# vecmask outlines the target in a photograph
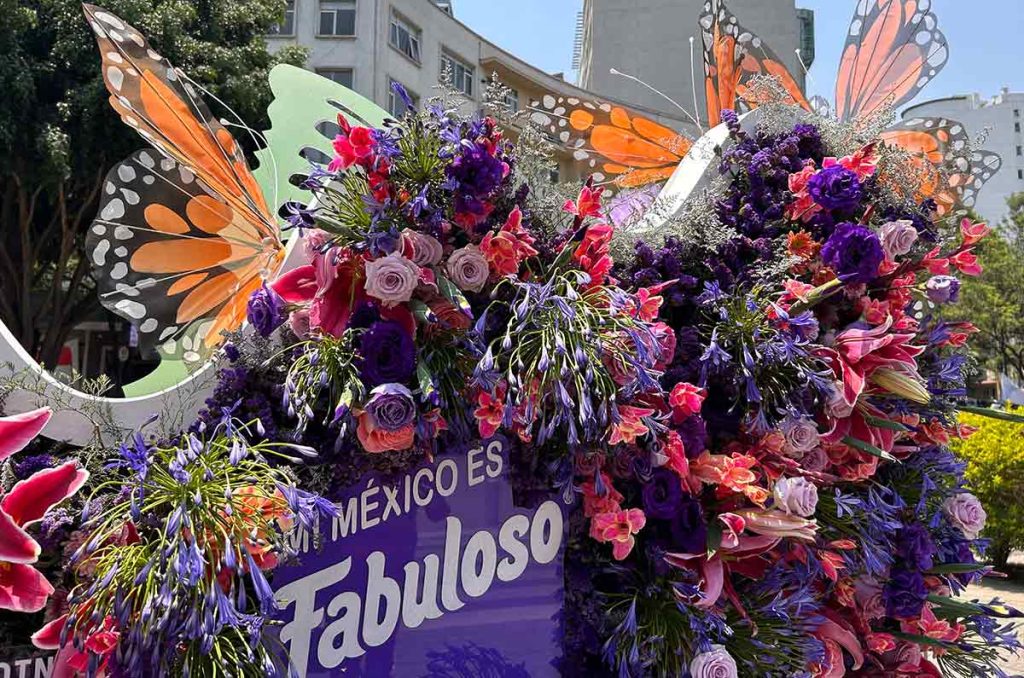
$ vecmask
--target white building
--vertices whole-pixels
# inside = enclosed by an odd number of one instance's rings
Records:
[[[400,82],[415,100],[432,96],[442,73],[449,68],[456,87],[462,91],[469,107],[479,108],[482,90],[493,72],[514,91],[509,103],[520,109],[548,94],[594,99],[595,95],[566,82],[560,74],[549,74],[508,53],[462,24],[453,14],[450,3],[442,0],[290,0],[284,23],[268,38],[270,50],[289,44],[297,44],[309,49],[306,67],[349,87],[396,115],[402,114],[403,103],[391,91],[391,82]],[[671,128],[680,129],[684,126],[681,116],[664,113],[612,99]],[[559,154],[559,173],[562,179],[577,178],[588,171],[566,152]]]
[[[634,81],[611,73],[611,69],[636,77],[670,97],[692,113],[695,78],[699,117],[705,118],[705,109],[702,35],[697,21],[703,10],[705,0],[584,0],[578,31],[577,45],[580,87],[615,98],[670,112],[675,108],[664,99]],[[728,8],[737,18],[740,25],[759,36],[785,64],[803,88],[804,67],[809,68],[814,58],[813,11],[795,8],[795,0],[729,0]],[[802,67],[796,52],[801,49]]]
[[[991,223],[998,223],[1007,213],[1006,199],[1013,193],[1024,191],[1024,134],[1021,129],[1024,124],[1024,93],[1010,92],[1005,86],[997,96],[986,99],[977,94],[949,97],[926,101],[908,108],[902,114],[904,119],[923,117],[943,117],[958,121],[963,124],[978,148],[983,148],[999,154],[1002,158],[1002,168],[985,185],[979,194],[974,210]]]

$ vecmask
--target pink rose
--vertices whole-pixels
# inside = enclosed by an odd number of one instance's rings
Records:
[[[830,462],[828,457],[824,450],[820,447],[816,447],[807,453],[801,461],[800,464],[803,469],[810,472],[823,472]]]
[[[651,331],[658,345],[658,358],[656,364],[656,369],[665,369],[673,360],[676,348],[677,342],[675,331],[667,324],[659,321],[651,326]]]
[[[890,259],[907,254],[918,239],[918,234],[911,221],[905,220],[887,222],[881,228],[879,233],[883,249]]]
[[[388,255],[366,263],[365,269],[366,273],[365,289],[367,294],[383,302],[384,306],[389,307],[409,301],[420,280],[420,268],[415,263],[395,251]]]
[[[789,458],[800,459],[808,452],[818,446],[820,437],[815,422],[807,417],[788,417],[781,423],[781,428],[785,441],[782,452]]]
[[[434,237],[407,228],[401,232],[401,253],[420,266],[434,266],[439,263],[443,255],[443,248],[440,242]]]
[[[987,515],[978,498],[972,494],[963,492],[946,499],[943,504],[943,509],[953,524],[960,528],[967,539],[976,539],[986,524]]]
[[[307,260],[312,261],[322,253],[325,245],[331,240],[331,235],[320,229],[312,229],[304,232],[303,237],[303,245]]]
[[[710,650],[696,655],[690,663],[689,670],[692,678],[738,678],[738,668],[734,659],[722,645],[712,645]]]
[[[411,448],[415,441],[415,424],[409,424],[395,431],[391,431],[378,427],[368,412],[361,412],[357,420],[357,437],[367,453],[375,454],[390,451],[401,451]]]
[[[791,478],[779,478],[774,487],[775,507],[789,514],[805,518],[813,517],[818,501],[818,495],[817,488],[813,483],[802,477],[795,477]]]
[[[461,290],[480,292],[486,284],[490,273],[487,261],[480,249],[477,245],[470,244],[452,253],[449,258],[446,266],[449,277]]]
[[[308,310],[304,309],[295,311],[290,314],[288,321],[291,330],[299,339],[304,339],[309,335],[310,329],[310,314]]]

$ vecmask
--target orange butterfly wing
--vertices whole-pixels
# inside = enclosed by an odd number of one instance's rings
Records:
[[[938,29],[936,16],[931,12],[931,0],[859,0],[850,27],[838,70],[835,96],[836,114],[841,121],[855,120],[877,113],[886,108],[896,109],[911,100],[942,68],[948,59],[948,46],[944,34]]]
[[[760,75],[773,77],[786,91],[790,103],[811,111],[811,106],[797,81],[779,58],[763,40],[742,26],[721,0],[706,0],[699,20],[704,51],[705,93],[709,125],[720,124],[722,110],[728,109],[737,110],[741,105],[748,109],[757,105],[749,95],[748,84],[753,77]]]
[[[85,14],[96,35],[102,58],[103,75],[113,108],[159,152],[139,151],[110,171],[105,182],[100,211],[89,230],[86,245],[97,277],[102,305],[139,326],[141,344],[194,361],[204,358],[221,342],[221,332],[238,329],[244,320],[248,296],[283,262],[283,250],[278,227],[235,139],[202,103],[194,87],[149,45],[138,31],[102,8],[84,5]]]
[[[595,172],[595,179],[600,182],[609,181],[618,188],[640,187],[663,182],[670,176],[692,145],[692,140],[655,121],[633,113],[622,107],[609,103],[549,95],[533,103],[531,118],[578,161],[587,163]]]
[[[945,215],[958,207],[973,208],[979,190],[1001,167],[1001,157],[989,151],[972,149],[967,131],[961,123],[943,118],[911,118],[882,134],[883,143],[893,146],[897,146],[908,152],[915,167],[919,172],[920,188],[915,200],[930,198],[935,201],[940,215]]]

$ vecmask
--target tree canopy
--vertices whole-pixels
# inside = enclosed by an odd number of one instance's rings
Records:
[[[0,144],[0,317],[36,357],[52,365],[71,328],[98,306],[82,249],[85,229],[94,215],[103,178],[111,166],[145,143],[135,132],[124,126],[109,106],[95,42],[77,0],[0,0]],[[289,47],[271,56],[263,36],[284,16],[285,0],[108,0],[104,6],[146,34],[155,48],[255,128],[266,128],[265,113],[271,97],[266,75],[276,62],[303,63],[304,50]]]

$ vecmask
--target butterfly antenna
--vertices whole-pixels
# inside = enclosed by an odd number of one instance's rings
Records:
[[[635,76],[623,73],[614,68],[610,68],[610,74],[617,75],[628,79],[637,83],[663,98],[675,106],[690,120],[700,128],[703,134],[703,130],[698,120],[686,109],[677,102],[659,90],[648,84]]]
[[[695,112],[699,111],[697,92],[695,67],[694,48],[694,37],[690,35],[689,40],[690,71],[691,73],[691,86],[693,103]],[[702,127],[698,121],[698,127],[702,135],[704,132]]]

